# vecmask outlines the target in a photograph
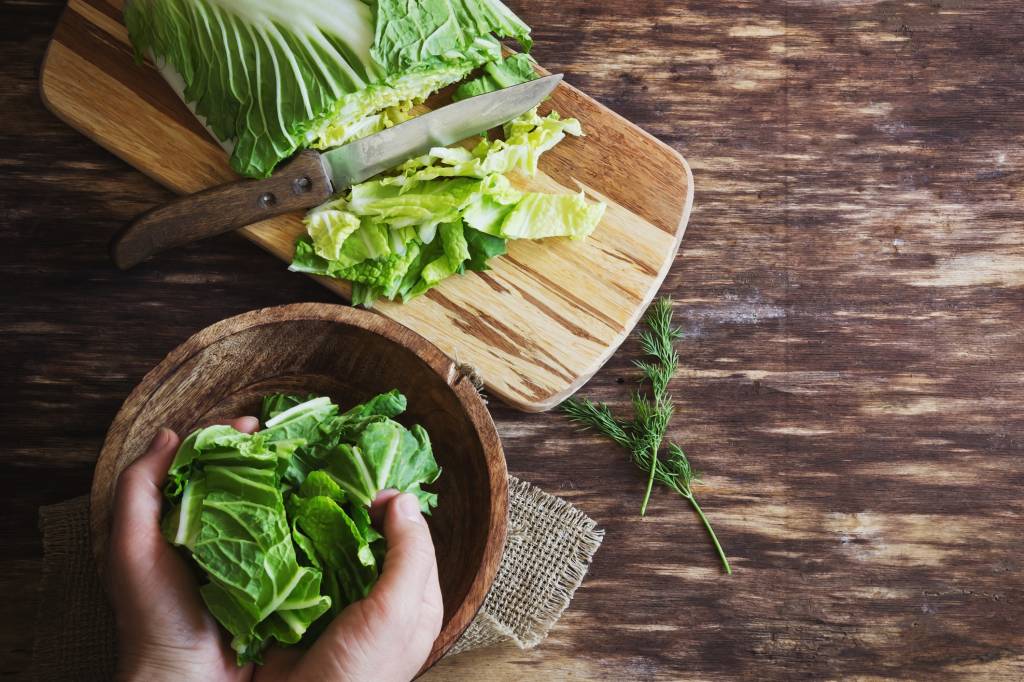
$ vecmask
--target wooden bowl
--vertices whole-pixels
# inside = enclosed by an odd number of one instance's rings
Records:
[[[91,523],[94,550],[101,572],[106,554],[113,495],[120,471],[142,454],[159,426],[166,426],[183,435],[208,422],[239,415],[257,415],[263,394],[285,391],[330,395],[343,409],[394,387],[407,395],[409,408],[401,420],[425,426],[444,474],[431,488],[439,494],[439,503],[429,520],[437,554],[445,611],[443,626],[424,669],[436,662],[456,641],[481,606],[495,576],[504,547],[508,509],[507,473],[501,445],[491,418],[472,383],[461,376],[453,362],[422,337],[381,316],[339,305],[296,304],[250,312],[217,323],[199,332],[167,356],[131,393],[110,427],[96,467],[91,494]]]

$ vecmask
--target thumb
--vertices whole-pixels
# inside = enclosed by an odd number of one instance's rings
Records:
[[[428,591],[437,590],[435,553],[430,533],[416,497],[410,494],[383,493],[374,506],[386,505],[382,529],[387,545],[385,557],[380,576],[367,597],[358,604],[365,620],[363,634],[372,639],[378,637],[395,638],[395,641],[407,641],[415,635],[425,599],[433,601]],[[347,628],[346,612],[333,623],[343,630]]]
[[[145,453],[123,471],[118,479],[114,505],[110,550],[114,565],[130,561],[141,554],[145,554],[149,544],[162,541],[159,530],[159,519],[162,502],[161,486],[179,443],[179,437],[172,431],[163,427],[156,435]]]
[[[434,545],[417,497],[402,493],[388,502],[382,530],[388,545],[380,578],[366,599],[373,613],[378,614],[380,625],[389,636],[392,631],[399,633],[400,641],[405,642],[406,665],[412,665],[412,669],[405,671],[411,676],[427,657],[434,641],[441,629],[444,612]]]
[[[382,529],[388,545],[380,578],[373,588],[368,598],[376,601],[389,622],[415,627],[421,606],[426,593],[428,580],[436,569],[435,551],[428,527],[420,509],[419,501],[415,496],[406,493],[395,496],[388,501]]]
[[[388,546],[380,577],[366,598],[350,605],[335,619],[302,660],[296,670],[300,679],[307,673],[309,679],[319,678],[396,680],[411,679],[429,654],[430,647],[440,628],[442,612],[434,549],[429,530],[420,510],[418,499],[411,494],[392,494],[389,500],[378,499],[376,507],[386,504],[382,528]]]

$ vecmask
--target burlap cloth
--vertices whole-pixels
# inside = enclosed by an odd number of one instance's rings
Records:
[[[547,494],[528,483],[509,476],[509,518],[506,548],[495,580],[479,612],[448,656],[510,640],[522,648],[531,648],[543,640],[569,604],[604,536],[593,520],[567,502]],[[97,575],[90,545],[88,496],[40,508],[40,526],[43,534],[44,564],[38,604],[32,660],[32,678],[39,680],[111,680],[115,666],[116,647],[113,617]]]

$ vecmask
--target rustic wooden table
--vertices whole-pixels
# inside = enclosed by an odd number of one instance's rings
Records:
[[[512,472],[578,504],[607,530],[606,540],[571,608],[541,647],[530,652],[500,649],[464,655],[439,666],[429,679],[687,679],[880,677],[1024,678],[1024,502],[1024,313],[1024,56],[1024,15],[1017,0],[906,2],[818,2],[512,0],[510,4],[535,28],[539,61],[685,153],[695,172],[697,196],[689,231],[664,289],[674,296],[688,336],[682,344],[685,368],[673,387],[682,407],[671,431],[705,475],[699,494],[731,556],[737,574],[724,577],[694,516],[683,502],[659,491],[645,520],[636,515],[644,481],[614,446],[577,432],[558,414],[528,416],[493,405]],[[36,522],[37,507],[86,492],[105,427],[132,386],[170,349],[206,324],[251,308],[295,301],[332,301],[328,293],[240,239],[227,236],[177,251],[126,274],[107,261],[106,240],[124,221],[169,194],[48,115],[37,96],[37,69],[62,1],[3,2],[0,26],[0,205],[2,209],[0,429],[5,442],[0,460],[0,576],[6,611],[0,629],[0,676],[25,671],[42,557]],[[583,392],[622,405],[635,374],[636,343],[629,341]]]

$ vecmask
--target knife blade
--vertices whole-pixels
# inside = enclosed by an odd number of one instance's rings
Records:
[[[336,190],[358,183],[414,157],[424,154],[434,147],[447,146],[500,125],[528,111],[545,99],[562,79],[562,74],[555,74],[507,88],[462,100],[409,120],[393,127],[322,154],[322,159],[329,170],[332,182]]]
[[[452,103],[375,134],[323,153],[306,149],[265,179],[233,182],[180,198],[146,212],[118,233],[111,242],[111,258],[120,269],[127,269],[164,250],[253,224],[285,213],[313,208],[345,188],[398,165],[435,147],[450,145],[506,122],[528,111],[546,98],[563,78],[559,73],[525,83]]]

